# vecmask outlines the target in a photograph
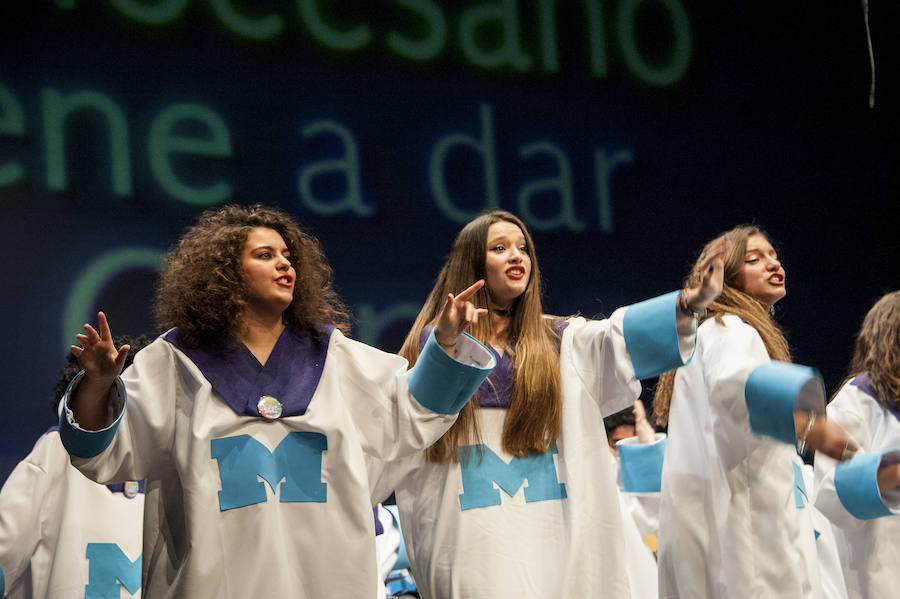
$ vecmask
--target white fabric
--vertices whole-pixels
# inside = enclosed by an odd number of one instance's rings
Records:
[[[658,595],[658,570],[655,556],[643,537],[656,534],[655,530],[645,534],[640,525],[648,526],[648,521],[643,521],[639,523],[638,519],[647,516],[646,508],[654,504],[658,506],[658,493],[628,493],[618,487],[626,555],[627,573],[632,597],[639,599],[656,599]],[[615,468],[618,468],[618,460],[610,453]],[[649,503],[643,500],[649,498]]]
[[[819,598],[822,592],[808,496],[802,498],[802,507],[796,507],[795,468],[803,468],[795,447],[751,432],[743,387],[752,369],[770,360],[758,332],[735,316],[725,316],[723,325],[710,318],[699,327],[697,345],[692,361],[677,371],[669,416],[668,441],[662,476],[659,547],[660,596],[690,598]]]
[[[900,497],[898,492],[884,494],[882,498],[895,514],[870,520],[859,520],[846,511],[834,488],[835,461],[822,454],[816,454],[815,471],[817,483],[816,505],[833,524],[849,596],[854,598],[879,599],[895,596],[900,592]],[[827,408],[828,417],[841,424],[863,452],[900,448],[900,421],[872,397],[857,387],[846,383]]]
[[[557,454],[552,456],[558,482],[565,484],[566,498],[526,502],[524,489],[536,482],[526,482],[511,496],[497,486],[501,504],[462,510],[460,496],[464,491],[461,467],[458,462],[426,463],[421,455],[416,457],[410,471],[395,488],[410,564],[423,599],[460,599],[633,597],[629,587],[622,519],[613,463],[610,459],[603,418],[632,405],[641,390],[622,335],[623,310],[616,311],[609,320],[589,321],[579,318],[570,319],[561,339],[560,360],[563,405],[562,428]],[[501,435],[506,409],[482,408],[479,413],[481,441],[507,464],[513,458],[501,449]]]
[[[847,587],[843,576],[837,543],[831,523],[815,505],[816,489],[815,477],[813,467],[808,464],[803,465],[803,476],[808,494],[812,503],[809,507],[816,535],[816,547],[819,560],[821,580],[824,599],[848,599]]]
[[[86,551],[88,543],[115,543],[132,563],[141,556],[142,515],[144,503],[143,493],[130,498],[89,480],[73,467],[56,431],[51,431],[40,438],[29,455],[17,465],[0,491],[0,563],[6,578],[6,599],[72,599],[85,597],[85,587],[88,583],[90,565]],[[121,598],[141,597],[140,589],[133,595],[122,587]]]
[[[72,461],[95,481],[148,478],[147,506],[144,530],[144,598],[243,599],[250,597],[375,597],[384,589],[377,572],[372,502],[366,464],[367,455],[387,461],[427,446],[450,426],[456,415],[435,414],[418,403],[408,390],[407,361],[348,339],[334,330],[319,384],[304,414],[271,420],[236,414],[211,387],[193,361],[161,338],[138,354],[132,367],[121,377],[128,394],[127,409],[111,445],[96,458]],[[222,511],[218,493],[223,487],[217,460],[211,458],[211,441],[248,434],[271,452],[293,432],[325,435],[328,447],[321,455],[321,479],[327,486],[327,502],[283,502],[278,499],[285,491],[286,479],[274,490],[268,482],[260,482],[267,496],[264,502]],[[489,351],[482,349],[482,360],[491,361]]]

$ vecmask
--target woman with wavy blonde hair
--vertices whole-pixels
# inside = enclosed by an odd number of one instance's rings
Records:
[[[850,367],[850,375],[827,409],[828,416],[843,425],[860,447],[860,452],[848,462],[837,464],[827,456],[818,454],[815,460],[817,487],[816,505],[832,522],[835,535],[839,541],[841,564],[849,596],[871,599],[895,595],[900,579],[898,568],[900,561],[900,291],[894,291],[881,297],[868,312],[858,334]]]
[[[724,290],[701,318],[695,351],[690,364],[660,376],[653,405],[659,423],[669,425],[662,473],[659,524],[659,597],[721,598],[726,597],[772,597],[812,598],[821,596],[822,586],[815,536],[796,443],[826,451],[837,458],[854,447],[842,430],[824,416],[824,392],[818,372],[791,364],[787,341],[772,317],[773,305],[786,295],[785,272],[767,234],[757,227],[744,225],[726,232],[731,244],[724,257]],[[715,240],[705,246],[685,282],[689,286],[705,269],[705,255],[715,247]]]
[[[69,388],[60,434],[76,468],[100,483],[146,479],[142,596],[146,599],[181,597],[196,599],[290,596],[300,589],[308,596],[371,597],[384,588],[377,575],[370,477],[379,475],[369,460],[388,462],[423,449],[450,426],[456,413],[489,372],[494,360],[487,348],[459,334],[481,314],[468,299],[480,286],[473,285],[442,306],[435,330],[444,343],[455,344],[455,360],[430,340],[418,365],[410,371],[405,360],[343,337],[347,316],[333,289],[330,270],[315,239],[301,231],[293,219],[279,210],[258,206],[230,206],[203,214],[168,255],[159,289],[156,314],[169,330],[138,355],[133,365],[118,377],[129,346],[115,347],[105,315],[98,314],[98,330],[88,324],[72,349],[85,372]]]
[[[640,391],[639,379],[683,363],[690,355],[694,333],[694,310],[701,310],[717,295],[721,285],[721,253],[709,256],[706,274],[696,286],[617,310],[609,319],[559,318],[544,315],[541,304],[541,280],[533,241],[523,222],[507,211],[493,211],[476,218],[461,230],[429,296],[400,352],[412,362],[420,361],[419,348],[431,332],[440,305],[450,297],[460,281],[482,278],[487,282],[471,299],[486,315],[470,328],[470,333],[495,351],[498,366],[463,409],[460,419],[437,444],[399,469],[395,490],[410,561],[423,598],[520,597],[627,597],[631,595],[614,470],[606,440],[603,417],[633,404]],[[437,335],[437,342],[454,352],[453,340]]]

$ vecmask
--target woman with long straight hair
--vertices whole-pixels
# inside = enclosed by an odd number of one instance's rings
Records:
[[[822,590],[812,517],[796,443],[826,451],[838,457],[854,448],[839,426],[824,419],[824,392],[818,372],[792,364],[788,343],[772,315],[773,305],[786,295],[785,272],[767,234],[756,226],[739,226],[725,233],[732,243],[724,258],[724,284],[721,295],[709,305],[698,329],[695,353],[688,365],[660,376],[653,404],[658,424],[668,425],[668,440],[662,469],[659,541],[659,597],[709,598],[820,597]],[[717,244],[713,240],[704,248],[686,280],[687,285],[703,276],[703,255]]]
[[[827,408],[827,415],[842,425],[860,447],[860,452],[849,461],[838,464],[826,455],[818,454],[815,459],[817,490],[815,504],[831,521],[839,545],[842,570],[850,597],[873,599],[895,595],[900,585],[900,291],[894,291],[881,297],[868,312],[858,334],[850,367],[850,375]]]
[[[630,597],[623,531],[614,472],[602,418],[634,404],[641,390],[639,378],[653,376],[690,358],[695,328],[694,314],[714,299],[721,287],[722,251],[709,254],[706,273],[695,286],[615,311],[608,319],[558,318],[545,315],[541,303],[541,280],[534,244],[523,222],[509,212],[495,211],[476,218],[461,230],[428,298],[400,352],[412,363],[421,359],[420,348],[432,332],[440,307],[462,280],[483,279],[487,282],[470,300],[488,315],[471,324],[470,334],[492,348],[499,364],[462,410],[459,419],[437,443],[414,459],[394,487],[412,569],[423,598],[521,597]],[[435,339],[449,351],[455,351],[452,339]]]

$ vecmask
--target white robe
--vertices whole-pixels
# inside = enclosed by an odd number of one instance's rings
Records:
[[[562,429],[554,451],[515,459],[502,449],[501,437],[506,408],[480,408],[481,447],[475,447],[465,469],[460,462],[431,463],[418,456],[395,490],[411,567],[423,599],[460,599],[634,597],[629,580],[621,511],[614,466],[609,454],[603,417],[632,405],[641,390],[635,371],[651,376],[635,356],[631,341],[626,348],[626,309],[617,310],[608,320],[569,319],[561,337]],[[668,364],[658,364],[663,371],[683,363],[691,354],[694,334],[678,337],[675,327],[675,295],[660,297],[664,324],[657,329],[651,324],[645,342],[665,347]]]
[[[736,316],[726,315],[722,325],[710,318],[699,327],[696,351],[690,363],[677,371],[669,416],[668,441],[662,475],[659,546],[660,598],[819,598],[822,593],[813,524],[802,476],[802,463],[794,445],[752,432],[744,387],[752,371],[771,362],[758,332]],[[793,438],[793,405],[786,411],[787,425]],[[824,409],[824,395],[820,395],[820,410]]]
[[[876,488],[857,488],[862,494],[871,491],[870,500],[884,504],[885,516],[858,518],[849,511],[835,485],[836,462],[822,454],[816,454],[815,471],[817,484],[816,505],[834,525],[833,529],[840,552],[841,565],[849,596],[853,598],[876,599],[897,596],[900,591],[900,489],[880,494]],[[827,408],[828,417],[841,424],[859,446],[861,454],[845,464],[848,468],[867,454],[888,450],[881,456],[896,462],[900,457],[900,420],[865,390],[848,381]],[[851,499],[846,493],[843,498],[848,503]],[[875,468],[881,462],[877,461],[870,465]]]
[[[161,337],[139,353],[110,395],[112,428],[94,434],[78,428],[68,407],[61,425],[74,464],[97,482],[146,477],[147,491],[144,525],[144,598],[243,599],[250,597],[331,597],[374,598],[384,589],[377,572],[372,501],[366,464],[367,455],[387,462],[427,446],[454,421],[460,397],[467,398],[467,384],[479,385],[494,363],[490,351],[470,338],[460,337],[460,360],[485,366],[478,368],[455,361],[439,349],[409,372],[405,360],[348,339],[335,329],[329,339],[320,377],[304,412],[271,420],[235,412],[186,353]],[[286,370],[308,357],[278,356],[280,339],[262,372],[271,381],[283,380]],[[270,364],[284,364],[282,371],[265,373]],[[447,407],[446,414],[433,411],[424,405]],[[420,376],[415,398],[410,390]],[[254,406],[259,394],[247,398]]]
[[[145,496],[140,492],[130,497],[89,480],[73,467],[56,431],[50,431],[40,438],[29,455],[17,465],[0,491],[0,570],[5,581],[6,596],[0,583],[0,595],[8,599],[67,599],[107,597],[139,598],[142,516]],[[133,593],[123,586],[116,575],[126,578]]]

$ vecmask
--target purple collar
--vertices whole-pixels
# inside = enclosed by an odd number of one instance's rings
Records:
[[[305,413],[320,380],[327,354],[330,337],[335,327],[327,325],[317,325],[322,334],[316,338],[287,326],[277,341],[265,365],[261,364],[245,345],[232,341],[222,355],[215,353],[206,348],[186,348],[180,342],[176,328],[165,335],[165,339],[188,356],[236,414],[260,417],[257,405],[260,397],[267,395],[275,397],[282,405],[282,417],[301,415]]]
[[[870,378],[868,373],[863,373],[858,375],[852,380],[850,384],[855,386],[868,395],[890,412],[900,421],[900,406],[883,401],[882,402],[871,383]]]
[[[492,347],[488,347],[496,360],[496,365],[487,378],[477,391],[480,408],[509,408],[513,388],[515,381],[515,363],[505,351],[502,355]],[[551,325],[556,333],[560,336],[569,323],[567,321],[552,319]],[[420,336],[420,349],[423,347],[433,327],[428,326],[424,328]]]

